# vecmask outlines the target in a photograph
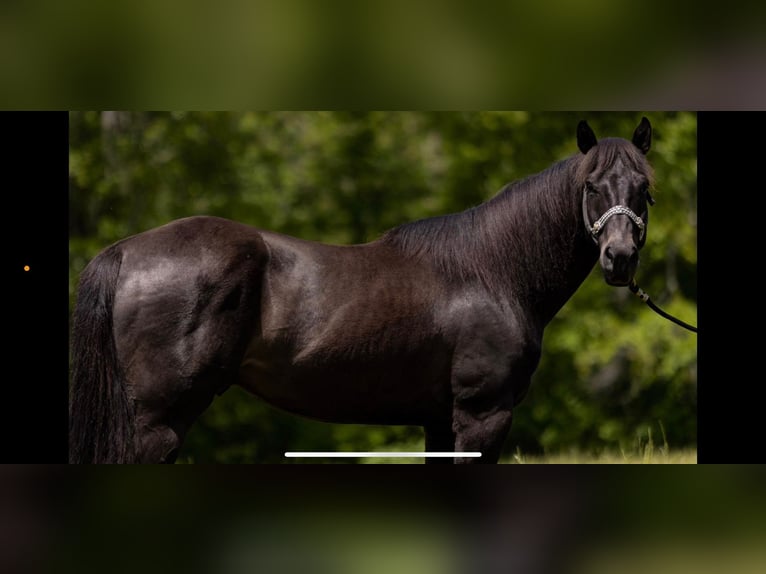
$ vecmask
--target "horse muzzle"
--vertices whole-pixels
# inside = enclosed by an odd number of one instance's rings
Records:
[[[624,286],[629,284],[635,275],[639,260],[638,248],[633,243],[622,243],[610,242],[603,247],[600,257],[600,262],[604,275],[605,280],[609,285],[616,286]]]

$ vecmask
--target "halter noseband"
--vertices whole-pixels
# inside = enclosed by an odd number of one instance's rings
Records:
[[[583,197],[582,206],[584,221],[588,233],[595,243],[598,244],[598,238],[606,222],[610,217],[620,214],[628,216],[639,229],[639,242],[643,241],[646,229],[643,219],[633,212],[629,207],[622,205],[617,205],[610,208],[594,223],[591,225],[589,221],[587,206],[587,186],[583,193]]]

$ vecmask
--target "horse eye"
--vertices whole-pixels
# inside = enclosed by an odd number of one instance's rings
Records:
[[[649,205],[654,205],[654,200],[651,195],[649,191],[649,186],[648,182],[642,182],[639,188],[641,193],[646,199]]]
[[[642,182],[640,189],[641,189],[641,193],[645,196],[647,201],[650,205],[654,205],[654,200],[650,192],[649,191],[649,186],[648,182],[644,182],[643,184]]]
[[[586,186],[587,192],[592,194],[596,194],[598,193],[593,183],[588,181],[587,183],[586,181]]]

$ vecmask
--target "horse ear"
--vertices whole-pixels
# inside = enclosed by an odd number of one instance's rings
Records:
[[[642,119],[635,131],[633,135],[632,141],[644,155],[650,150],[651,140],[652,129],[649,121],[646,117],[642,117]]]
[[[592,129],[585,120],[581,120],[578,124],[577,129],[577,141],[578,147],[584,155],[587,151],[597,144],[597,139],[595,134]]]

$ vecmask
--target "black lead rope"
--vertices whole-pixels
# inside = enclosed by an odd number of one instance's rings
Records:
[[[697,328],[682,321],[668,314],[654,304],[651,300],[648,294],[644,291],[632,280],[629,286],[630,291],[640,298],[643,301],[654,311],[661,316],[692,332],[697,333]]]

